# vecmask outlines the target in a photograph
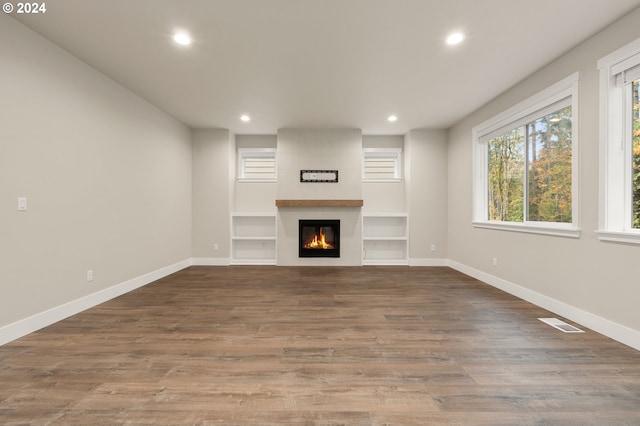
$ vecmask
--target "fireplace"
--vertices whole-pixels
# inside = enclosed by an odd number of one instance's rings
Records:
[[[298,241],[299,257],[340,257],[340,220],[326,220],[299,220],[299,236]]]

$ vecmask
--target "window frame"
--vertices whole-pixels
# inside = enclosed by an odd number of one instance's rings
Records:
[[[576,238],[580,237],[579,217],[578,164],[579,154],[578,93],[579,73],[577,72],[476,126],[472,130],[473,158],[473,213],[472,226],[482,228]],[[572,108],[572,223],[566,223],[529,221],[524,218],[522,222],[511,222],[488,220],[488,152],[487,143],[489,138],[523,125],[526,120],[533,121],[551,113],[550,109],[553,105],[557,104],[569,98],[569,104]],[[525,170],[525,186],[526,184],[526,168]]]
[[[632,122],[629,114],[632,108],[631,85],[619,84],[615,81],[622,72],[640,66],[640,38],[601,58],[598,62],[600,93],[600,160],[598,238],[602,241],[636,244],[640,244],[640,229],[633,228],[632,159]]]
[[[238,182],[254,182],[258,183],[277,182],[277,152],[276,148],[237,148],[237,178]],[[245,174],[246,159],[258,159],[260,158],[272,158],[274,163],[274,173],[273,177],[265,178],[246,177]]]
[[[362,159],[362,182],[402,182],[402,148],[363,148]],[[366,165],[366,161],[371,158],[379,158],[392,159],[394,162],[394,178],[379,178],[377,179],[365,177]]]

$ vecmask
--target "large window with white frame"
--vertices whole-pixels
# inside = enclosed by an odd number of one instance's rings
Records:
[[[238,163],[237,170],[237,177],[239,181],[252,182],[276,182],[276,148],[239,148],[237,152]]]
[[[402,152],[401,148],[363,148],[363,181],[368,182],[400,182],[402,179],[402,166],[401,162]]]
[[[601,155],[599,237],[603,240],[640,244],[640,88],[640,38],[601,59],[598,63],[600,75],[600,141]]]
[[[474,226],[507,230],[577,237],[579,233],[577,214],[577,97],[578,73],[572,75],[478,126],[473,129],[474,159]]]

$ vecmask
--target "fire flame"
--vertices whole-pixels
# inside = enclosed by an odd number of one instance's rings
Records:
[[[311,240],[304,245],[304,248],[319,249],[332,249],[335,247],[331,244],[327,243],[325,239],[325,235],[321,226],[319,230],[319,235],[317,234],[314,235],[312,240]]]

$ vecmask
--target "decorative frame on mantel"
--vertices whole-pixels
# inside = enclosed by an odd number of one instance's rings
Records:
[[[338,183],[338,170],[300,170],[300,182],[305,183],[311,182],[322,183]]]

